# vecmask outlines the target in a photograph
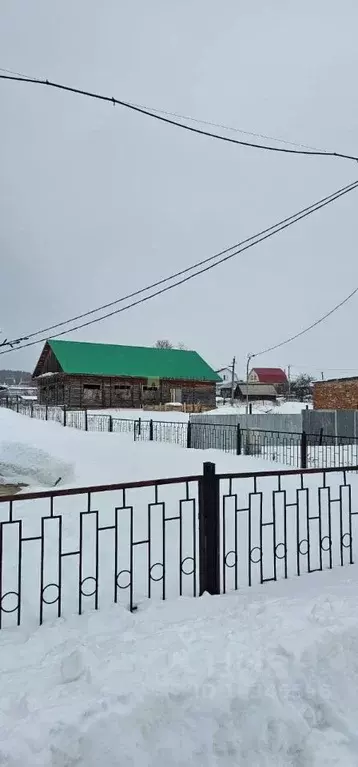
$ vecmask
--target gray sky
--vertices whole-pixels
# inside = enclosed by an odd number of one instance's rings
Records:
[[[353,162],[262,153],[195,136],[117,107],[41,87],[0,81],[0,179],[0,326],[8,337],[27,333],[114,299],[249,236],[358,177],[358,166]],[[2,0],[0,18],[0,66],[140,103],[328,149],[358,154],[358,104],[356,96],[358,3],[354,0],[248,1],[236,0],[102,0]],[[150,345],[163,336],[197,350],[214,366],[226,364],[235,353],[243,373],[246,355],[279,341],[319,317],[358,283],[356,191],[328,208],[192,282],[133,310],[68,336],[74,340]],[[258,360],[256,364],[288,366],[336,375],[335,369],[358,370],[358,360],[352,350],[352,334],[358,312],[356,299],[309,335]],[[0,367],[33,368],[41,346],[0,357]]]

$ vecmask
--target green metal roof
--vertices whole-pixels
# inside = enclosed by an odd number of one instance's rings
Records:
[[[190,380],[216,382],[221,380],[217,373],[194,351],[127,346],[59,340],[49,340],[48,343],[64,372],[69,374],[142,378],[154,378],[174,380]]]

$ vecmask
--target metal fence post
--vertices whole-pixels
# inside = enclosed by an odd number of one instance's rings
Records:
[[[210,594],[220,594],[220,525],[219,480],[216,475],[216,469],[215,464],[207,462],[203,467],[203,475],[200,481],[199,490],[199,591],[200,595],[207,591]]]
[[[236,453],[237,455],[241,455],[241,429],[240,424],[237,424],[236,437]]]
[[[16,412],[19,413],[19,396],[17,396],[16,408]]]
[[[154,430],[153,427],[153,421],[151,418],[149,426],[149,441],[153,441]]]
[[[33,402],[31,402],[30,408],[31,418],[35,417],[34,416],[34,409]]]
[[[46,403],[45,408],[45,419],[47,422],[48,418],[48,406]]]
[[[87,408],[85,408],[84,413],[84,419],[85,427],[85,431],[88,431],[88,412]]]
[[[142,435],[141,434],[141,419],[139,416],[138,421],[138,436]]]
[[[109,417],[109,432],[113,432],[113,419],[111,415]]]
[[[189,421],[187,425],[187,433],[186,444],[187,448],[191,448],[191,422]]]
[[[65,427],[67,424],[67,414],[66,405],[64,405],[63,408],[63,426]]]
[[[302,431],[301,437],[300,452],[300,468],[302,469],[306,469],[307,467],[307,435],[305,431]]]

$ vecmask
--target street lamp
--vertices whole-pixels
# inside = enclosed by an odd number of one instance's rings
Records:
[[[248,416],[249,410],[249,369],[251,360],[257,355],[253,354],[248,354],[247,358],[246,373],[246,413]]]

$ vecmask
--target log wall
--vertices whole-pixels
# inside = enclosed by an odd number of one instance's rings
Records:
[[[70,376],[63,374],[55,374],[50,376],[41,376],[35,379],[38,389],[38,400],[40,404],[58,405],[76,409],[87,408],[97,409],[108,408],[138,408],[162,405],[172,401],[173,395],[179,396],[182,403],[188,405],[201,405],[206,408],[214,408],[216,403],[216,388],[214,383],[186,381],[160,381],[157,387],[148,386],[147,379],[132,379],[86,376]]]

